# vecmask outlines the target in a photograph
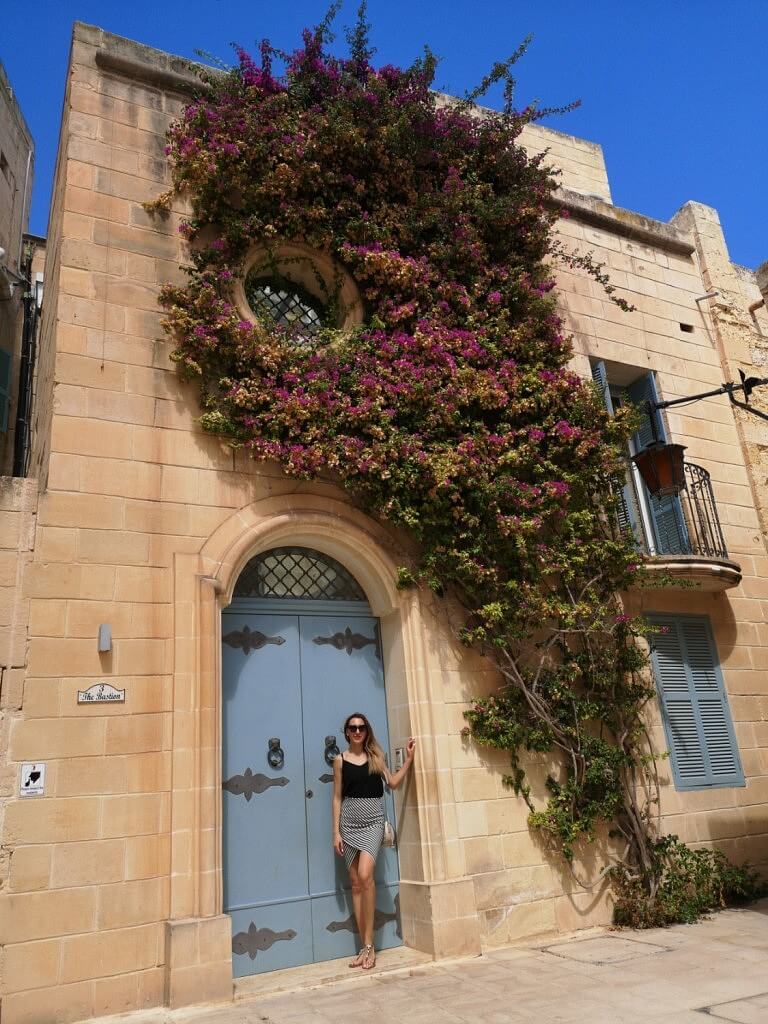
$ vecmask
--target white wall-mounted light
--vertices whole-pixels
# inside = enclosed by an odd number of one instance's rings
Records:
[[[98,634],[98,649],[99,653],[112,651],[112,639],[111,624],[100,624]]]

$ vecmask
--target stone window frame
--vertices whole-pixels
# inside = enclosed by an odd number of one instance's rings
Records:
[[[289,242],[270,247],[260,244],[253,246],[246,255],[243,273],[233,282],[232,291],[234,304],[242,318],[258,326],[262,326],[262,322],[251,307],[246,296],[245,281],[254,270],[265,269],[264,278],[275,275],[303,290],[323,306],[327,306],[330,296],[334,297],[337,304],[337,313],[332,326],[342,331],[351,330],[363,323],[363,303],[358,287],[350,275],[327,253],[300,242]]]

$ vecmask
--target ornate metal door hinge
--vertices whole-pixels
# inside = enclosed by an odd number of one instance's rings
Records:
[[[222,782],[222,788],[235,795],[244,795],[246,800],[250,802],[252,796],[261,794],[271,787],[282,787],[288,784],[289,780],[284,777],[271,778],[259,773],[253,773],[249,766],[243,774],[237,774]]]
[[[241,649],[247,656],[251,650],[257,651],[269,644],[282,645],[287,641],[281,636],[267,636],[257,630],[251,630],[246,624],[241,630],[229,632],[222,637],[223,642],[236,649]]]
[[[339,631],[330,636],[317,636],[312,641],[317,645],[330,645],[340,651],[345,651],[350,657],[354,651],[359,651],[370,645],[375,646],[377,658],[381,659],[379,647],[378,636],[368,637],[353,631],[349,626],[343,632]]]
[[[267,950],[277,941],[289,941],[296,937],[296,930],[288,929],[278,932],[268,928],[256,928],[255,923],[251,922],[248,930],[239,932],[234,935],[232,941],[232,952],[237,955],[248,955],[251,960],[255,959],[258,952],[263,952]]]

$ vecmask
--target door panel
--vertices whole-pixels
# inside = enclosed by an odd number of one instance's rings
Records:
[[[332,852],[332,783],[322,784],[317,779],[333,774],[326,760],[326,739],[335,736],[338,749],[343,750],[347,745],[342,732],[344,720],[352,712],[361,711],[368,717],[384,750],[388,750],[388,733],[383,670],[381,662],[377,620],[371,617],[327,616],[301,616],[300,624],[306,787],[313,790],[313,798],[307,801],[307,818],[310,891],[312,895],[327,895],[348,884],[348,877],[342,861]],[[391,850],[385,850],[377,863],[377,882],[397,881],[396,854]]]
[[[302,616],[300,622],[305,754],[307,788],[313,788],[314,796],[307,804],[310,893],[317,896],[348,888],[348,875],[343,862],[332,851],[331,782],[313,786],[313,779],[332,778],[332,768],[326,761],[327,742],[333,737],[340,751],[347,747],[341,728],[347,716],[355,711],[362,711],[370,720],[380,743],[386,752],[389,746],[384,679],[377,620],[373,617],[326,616]],[[378,886],[397,883],[399,875],[396,850],[382,848],[376,866],[376,878]],[[385,801],[390,819],[394,823],[393,795],[386,790]]]
[[[239,977],[312,963],[313,957],[313,941],[310,900],[303,900],[264,905],[255,909],[229,911],[232,918],[233,944],[233,975]]]
[[[300,708],[301,702],[298,625],[296,616],[268,616],[225,612],[222,625],[223,735],[224,910],[228,911],[286,899],[307,898],[308,892],[303,754]],[[270,740],[280,740],[271,751]]]

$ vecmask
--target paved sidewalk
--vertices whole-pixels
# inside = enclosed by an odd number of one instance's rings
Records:
[[[480,957],[366,974],[355,971],[352,979],[263,998],[255,996],[228,1006],[201,1011],[133,1015],[132,1020],[156,1024],[401,1024],[668,1024],[704,1024],[707,1020],[732,1024],[768,1024],[768,899],[748,908],[725,911],[695,925],[639,932],[592,931],[569,938],[494,950]]]

